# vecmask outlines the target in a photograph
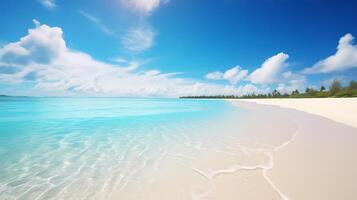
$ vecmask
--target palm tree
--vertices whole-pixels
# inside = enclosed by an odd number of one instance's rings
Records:
[[[349,90],[353,91],[351,90],[357,90],[357,82],[352,80],[352,82],[351,80],[348,87],[348,91]]]
[[[292,91],[292,95],[298,95],[299,93],[300,92],[296,89],[297,90]]]
[[[307,87],[305,90],[305,93],[309,93],[311,89]]]
[[[320,91],[321,92],[325,91],[327,89],[323,86],[321,86]]]
[[[277,97],[281,96],[280,92],[275,89],[272,93],[272,96]]]
[[[337,92],[341,91],[342,87],[340,81],[339,81],[335,79],[331,84],[329,90],[331,95],[335,95]]]

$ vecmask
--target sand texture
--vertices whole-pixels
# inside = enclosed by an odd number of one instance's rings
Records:
[[[305,99],[242,99],[237,101],[252,102],[265,105],[273,105],[282,107],[287,108],[291,108],[295,109],[320,116],[325,117],[338,122],[343,123],[350,126],[357,127],[357,98],[307,98]]]

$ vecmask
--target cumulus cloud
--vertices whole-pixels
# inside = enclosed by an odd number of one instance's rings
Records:
[[[261,67],[252,72],[249,76],[249,80],[253,83],[258,84],[266,84],[273,83],[277,82],[277,76],[282,69],[287,66],[287,62],[286,62],[289,57],[287,54],[283,53],[278,53],[278,54],[271,57],[264,61],[264,62]]]
[[[62,39],[63,33],[61,29],[57,27],[51,28],[47,26],[40,26],[38,20],[33,20],[37,28],[28,30],[28,35],[22,38],[17,42],[7,44],[2,48],[0,50],[0,56],[1,62],[9,63],[11,65],[24,65],[29,64],[34,62],[40,64],[47,64],[53,59],[59,57],[61,53],[65,51],[66,47],[65,41]]]
[[[284,53],[279,53],[265,60],[261,67],[252,72],[249,76],[248,74],[248,70],[245,70],[238,66],[232,68],[224,72],[217,71],[210,73],[206,74],[206,79],[215,80],[228,80],[231,84],[235,84],[242,80],[251,82],[243,87],[246,88],[243,93],[249,93],[246,91],[254,91],[254,93],[268,93],[270,90],[270,86],[275,85],[277,86],[277,90],[284,93],[286,92],[288,93],[296,89],[301,90],[305,88],[307,84],[307,80],[305,75],[297,73],[290,71],[286,71],[285,67],[288,66],[287,59],[290,57]]]
[[[303,72],[308,74],[319,73],[327,73],[337,71],[341,71],[356,67],[357,67],[357,45],[354,45],[354,37],[349,33],[340,38],[339,43],[337,47],[337,51],[334,55],[330,56],[325,59],[319,61],[310,68],[306,68]]]
[[[133,52],[139,52],[144,51],[149,49],[153,46],[155,34],[151,28],[140,26],[136,27],[133,27],[129,29],[125,35],[121,38],[121,42],[125,49],[126,49]]]
[[[305,76],[300,74],[294,73],[290,71],[286,71],[288,72],[283,72],[282,75],[280,82],[278,84],[277,90],[282,93],[290,93],[295,90],[303,91],[306,87],[308,84],[308,82]]]
[[[247,76],[248,72],[247,70],[243,70],[240,66],[237,66],[230,69],[229,69],[223,73],[218,71],[213,72],[209,73],[205,76],[207,79],[216,80],[226,80],[230,82],[231,84],[235,84]]]
[[[207,79],[215,80],[219,80],[223,79],[223,77],[224,73],[217,71],[209,73],[205,76]]]
[[[246,94],[244,95],[251,94],[266,94],[270,92],[271,90],[271,88],[269,87],[258,87],[255,85],[251,84],[248,84],[240,86],[239,85],[238,89],[241,95],[242,94]]]
[[[124,5],[134,11],[142,15],[148,15],[150,14],[161,5],[168,2],[168,0],[121,0]]]
[[[237,66],[228,70],[224,73],[223,78],[227,80],[232,84],[236,84],[237,82],[241,80],[247,76],[248,72],[247,70],[242,70],[242,68],[238,66]]]
[[[286,68],[288,65],[287,61],[290,55],[283,53],[279,53],[265,60],[261,67],[252,72],[249,76],[248,79],[253,83],[262,85],[275,84],[277,85],[276,89],[280,92],[285,93],[289,93],[295,90],[303,90],[307,84],[307,80],[305,76],[301,74],[290,71],[286,71]]]
[[[9,84],[20,84],[25,81],[29,81],[35,85],[36,91],[43,95],[49,94],[54,95],[84,95],[107,96],[164,96],[175,97],[185,95],[206,95],[229,94],[240,95],[251,92],[258,92],[261,90],[252,85],[236,87],[229,85],[223,85],[201,82],[189,79],[175,77],[177,73],[163,73],[158,70],[141,70],[137,64],[120,59],[115,63],[109,63],[97,60],[85,53],[68,48],[64,39],[62,29],[58,27],[51,27],[47,25],[42,25],[36,20],[36,27],[29,30],[27,35],[21,38],[19,41],[7,44],[0,48],[0,81]]]
[[[78,12],[87,19],[93,23],[103,32],[109,35],[114,35],[114,31],[113,31],[106,26],[103,22],[94,16],[88,13],[81,10],[78,11]]]
[[[39,3],[47,9],[52,9],[56,7],[57,6],[55,2],[55,0],[38,0]]]

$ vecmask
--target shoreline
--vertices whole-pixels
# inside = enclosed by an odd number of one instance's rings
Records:
[[[280,99],[231,99],[226,101],[237,101],[255,103],[263,105],[278,106],[284,108],[294,109],[318,116],[327,118],[334,121],[342,123],[346,125],[351,126],[357,128],[357,98],[302,98],[290,99],[282,98]]]
[[[39,123],[47,128],[37,130],[28,141],[39,149],[24,149],[24,153],[14,158],[19,160],[12,165],[1,162],[4,176],[0,177],[0,196],[9,199],[21,198],[32,199],[70,199],[74,198],[93,199],[119,199],[146,200],[169,199],[173,200],[206,199],[233,200],[238,199],[300,199],[313,200],[318,199],[331,200],[340,199],[353,200],[357,195],[356,176],[357,157],[353,154],[357,151],[357,129],[314,115],[292,109],[241,101],[197,102],[185,104],[195,114],[176,115],[182,108],[182,102],[175,102],[177,112],[157,118],[150,115],[137,119],[130,116],[130,120],[112,117],[120,113],[115,100],[111,105],[105,100],[106,104],[111,106],[104,110],[111,111],[103,116],[103,110],[91,115],[86,114],[87,120],[94,118],[83,126],[82,117],[77,126],[71,126],[70,131],[60,124],[65,132],[62,137],[53,137],[59,135],[47,132],[59,128],[51,123],[45,124],[40,120],[31,124],[33,128]],[[48,106],[54,115],[63,117],[54,106]],[[101,108],[102,103],[92,100],[83,108],[87,109],[90,102],[95,102],[95,108]],[[155,104],[150,101],[148,105],[159,107],[166,101],[159,101]],[[82,101],[66,101],[69,105],[83,104]],[[202,115],[195,115],[201,109],[210,109]],[[2,145],[3,154],[13,149]],[[15,134],[9,134],[10,139],[2,142],[7,144]],[[130,102],[134,111],[137,104]],[[73,120],[72,111],[68,119]],[[121,126],[127,122],[131,126]],[[41,111],[36,117],[43,116]],[[140,113],[147,110],[140,108]],[[129,100],[124,100],[122,106]]]

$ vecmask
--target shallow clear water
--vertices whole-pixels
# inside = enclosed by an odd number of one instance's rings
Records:
[[[126,193],[130,193],[130,184],[135,183],[136,192],[147,184],[152,184],[155,180],[155,171],[160,171],[164,161],[164,157],[175,154],[176,158],[186,156],[185,152],[195,149],[200,150],[203,143],[201,139],[205,137],[207,127],[215,127],[215,123],[222,125],[228,116],[242,111],[224,101],[214,100],[148,99],[116,98],[21,98],[5,97],[0,99],[0,199],[56,199],[60,198],[69,199],[109,199],[119,195],[119,191],[126,189]],[[143,198],[135,195],[124,199],[138,199]],[[166,163],[171,162],[166,159]]]

